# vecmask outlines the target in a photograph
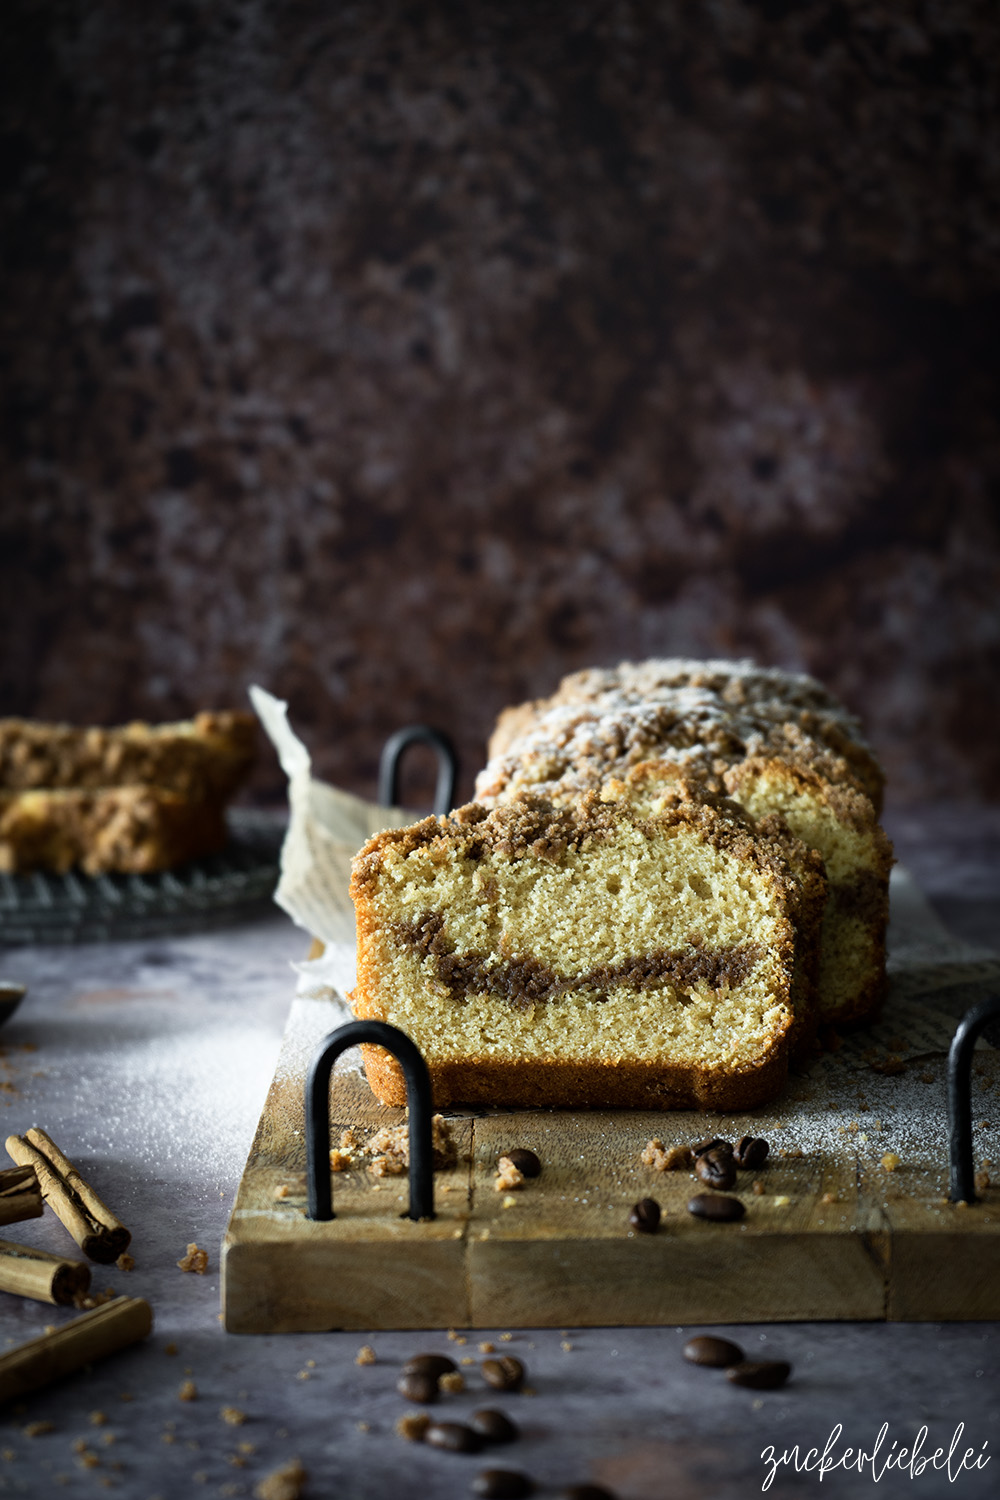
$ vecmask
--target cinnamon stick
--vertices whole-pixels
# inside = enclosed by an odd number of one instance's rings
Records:
[[[43,1130],[35,1126],[22,1137],[14,1135],[7,1138],[6,1147],[9,1154],[19,1164],[33,1166],[37,1174],[43,1197],[88,1257],[102,1264],[112,1264],[130,1243],[131,1233],[117,1219]]]
[[[24,1396],[146,1337],[152,1329],[152,1310],[144,1299],[120,1297],[0,1356],[0,1403]]]
[[[58,1305],[69,1305],[89,1290],[91,1277],[90,1269],[85,1262],[65,1259],[31,1247],[0,1240],[0,1290]]]
[[[41,1216],[43,1207],[41,1187],[34,1166],[20,1165],[10,1169],[0,1170],[0,1224],[7,1224]]]

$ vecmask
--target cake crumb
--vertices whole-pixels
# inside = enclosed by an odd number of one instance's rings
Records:
[[[974,1185],[977,1191],[981,1193],[985,1191],[991,1184],[991,1180],[988,1172],[984,1170],[980,1170],[975,1173],[974,1180]]]
[[[499,1335],[500,1341],[504,1342],[508,1342],[512,1340],[513,1336],[511,1332],[507,1332]]]
[[[460,1364],[467,1366],[470,1365],[474,1365],[476,1362],[475,1357],[471,1356],[464,1356],[460,1358]],[[493,1346],[488,1346],[492,1349]],[[479,1346],[482,1348],[486,1346]]]
[[[134,1269],[135,1263],[134,1257],[127,1252],[123,1252],[118,1257],[115,1263],[117,1269],[125,1273],[130,1272]]]
[[[374,1134],[363,1149],[367,1154],[378,1158],[385,1157],[395,1161],[396,1165],[390,1170],[393,1176],[409,1168],[409,1126],[405,1123],[396,1127],[383,1127]],[[439,1114],[435,1114],[431,1121],[432,1137],[433,1169],[439,1171],[453,1167],[457,1159],[457,1150],[449,1123]],[[391,1175],[387,1169],[382,1175]]]
[[[887,1057],[874,1059],[869,1064],[871,1070],[883,1076],[896,1076],[906,1071],[907,1065],[903,1059],[890,1053]]]
[[[102,1410],[94,1410],[89,1415],[89,1420],[91,1425],[98,1426],[106,1425],[108,1420],[107,1416]]]
[[[220,1411],[220,1419],[227,1424],[236,1426],[245,1424],[246,1418],[246,1414],[239,1408],[232,1406],[225,1406]]]
[[[441,1375],[438,1382],[440,1389],[452,1394],[459,1394],[465,1388],[465,1379],[463,1375],[455,1371]]]
[[[23,1430],[25,1435],[30,1438],[34,1438],[55,1431],[55,1425],[52,1421],[41,1420],[28,1423]]]
[[[398,1419],[395,1425],[396,1434],[411,1442],[422,1442],[431,1420],[427,1414],[423,1413],[412,1414],[405,1414]]]
[[[299,1500],[308,1477],[307,1472],[299,1460],[295,1458],[288,1463],[276,1469],[259,1481],[253,1492],[257,1500]]]
[[[329,1157],[330,1168],[332,1172],[339,1173],[347,1170],[351,1167],[353,1159],[349,1153],[336,1148],[330,1150]]]
[[[178,1392],[178,1396],[181,1401],[188,1402],[196,1400],[198,1396],[197,1388],[193,1380],[185,1380],[181,1385]]]
[[[365,1344],[360,1347],[357,1353],[355,1360],[356,1365],[362,1366],[375,1365],[377,1357],[373,1347],[371,1345]]]
[[[662,1172],[689,1169],[693,1162],[693,1153],[689,1145],[675,1145],[667,1149],[659,1138],[651,1138],[646,1144],[640,1157],[642,1164]]]
[[[896,1171],[901,1164],[901,1158],[894,1152],[888,1152],[882,1156],[880,1164],[885,1171],[890,1172]]]
[[[513,1190],[521,1189],[525,1181],[525,1175],[508,1156],[500,1156],[498,1163],[498,1174],[495,1179],[494,1186],[496,1191]]]
[[[347,1128],[340,1133],[339,1142],[339,1147],[343,1150],[347,1151],[359,1149],[362,1143],[360,1139],[353,1128]]]
[[[517,1205],[517,1199],[509,1194],[503,1198],[501,1206],[505,1209],[511,1208]]]
[[[291,1189],[287,1183],[283,1183],[276,1186],[273,1191],[273,1195],[274,1199],[279,1200],[287,1199],[291,1193]]]
[[[175,1264],[183,1271],[204,1275],[208,1269],[209,1259],[208,1252],[199,1248],[195,1242],[191,1242],[187,1246],[186,1254]]]
[[[378,1178],[403,1175],[407,1171],[407,1167],[399,1157],[387,1155],[380,1155],[375,1158],[371,1165],[372,1174]]]
[[[491,1353],[495,1352],[495,1344],[490,1341],[481,1341],[478,1346],[481,1353]]]
[[[762,1180],[757,1179],[753,1181],[751,1190],[754,1196],[762,1196],[765,1191],[765,1186]]]
[[[839,1201],[838,1195],[836,1193],[828,1191],[823,1194],[820,1201],[824,1204],[833,1204]]]
[[[568,1340],[562,1340],[560,1346],[564,1352],[570,1352],[573,1350],[574,1346],[572,1342]]]
[[[366,1433],[371,1430],[371,1425],[366,1421],[360,1420],[355,1423],[356,1428],[359,1432]]]
[[[779,1195],[774,1198],[774,1203],[776,1207],[781,1207],[788,1206],[791,1201],[790,1197],[786,1195]]]
[[[80,1467],[90,1469],[100,1466],[100,1457],[93,1451],[84,1447],[79,1453],[77,1462]]]

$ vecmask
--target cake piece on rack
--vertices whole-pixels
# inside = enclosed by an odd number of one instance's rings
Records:
[[[358,928],[358,982],[352,998],[356,1016],[389,1021],[413,1038],[429,1066],[437,1106],[455,1102],[542,1106],[741,1109],[770,1100],[782,1089],[796,1032],[806,1023],[810,988],[802,983],[803,884],[789,867],[789,834],[760,827],[732,803],[680,785],[659,791],[657,811],[640,812],[615,788],[589,792],[561,805],[534,795],[515,796],[490,810],[478,804],[373,837],[355,858],[352,885]],[[364,1048],[368,1080],[382,1103],[403,1104],[406,1091],[397,1064],[380,1048]]]
[[[250,713],[205,711],[189,721],[159,725],[136,722],[115,728],[85,727],[12,718],[0,719],[0,872],[9,873],[43,870],[64,873],[75,866],[87,874],[156,872],[220,850],[227,840],[225,805],[249,772],[255,754],[255,719]]]

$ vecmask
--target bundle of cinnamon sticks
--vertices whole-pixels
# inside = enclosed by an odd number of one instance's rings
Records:
[[[47,1202],[88,1258],[107,1265],[124,1256],[132,1234],[115,1216],[43,1129],[32,1127],[22,1136],[10,1135],[5,1145],[16,1166],[0,1172],[0,1226],[41,1216]],[[144,1299],[119,1297],[0,1357],[0,1403],[23,1395],[146,1336],[152,1328],[152,1311]],[[0,1290],[58,1305],[80,1305],[90,1288],[91,1272],[85,1261],[63,1257],[0,1239]]]

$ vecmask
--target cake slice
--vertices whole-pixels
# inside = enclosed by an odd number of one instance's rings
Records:
[[[750,818],[727,801],[700,801],[681,792],[658,812],[645,816],[612,792],[608,801],[590,792],[563,806],[529,794],[488,809],[478,804],[373,837],[355,858],[351,888],[358,919],[358,981],[352,999],[356,1016],[391,1022],[413,1038],[429,1066],[437,1107],[451,1102],[542,1106],[743,1109],[773,1098],[784,1084],[796,1022],[796,914],[802,902],[779,835],[756,829]],[[383,1104],[403,1104],[406,1090],[396,1062],[379,1048],[364,1048],[368,1082]]]
[[[154,725],[139,721],[115,727],[80,726],[15,718],[0,719],[0,787],[10,790],[78,788],[91,790],[134,785],[155,786],[198,802],[226,801],[235,791],[251,768],[255,753],[256,721],[251,713],[235,711],[205,712],[190,720]]]
[[[89,875],[111,873],[150,874],[217,851],[226,843],[227,831],[222,803],[191,801],[175,792],[156,787],[125,786],[100,789],[35,789],[17,792],[0,791],[0,871],[10,874],[47,869],[61,874],[76,866]]]

